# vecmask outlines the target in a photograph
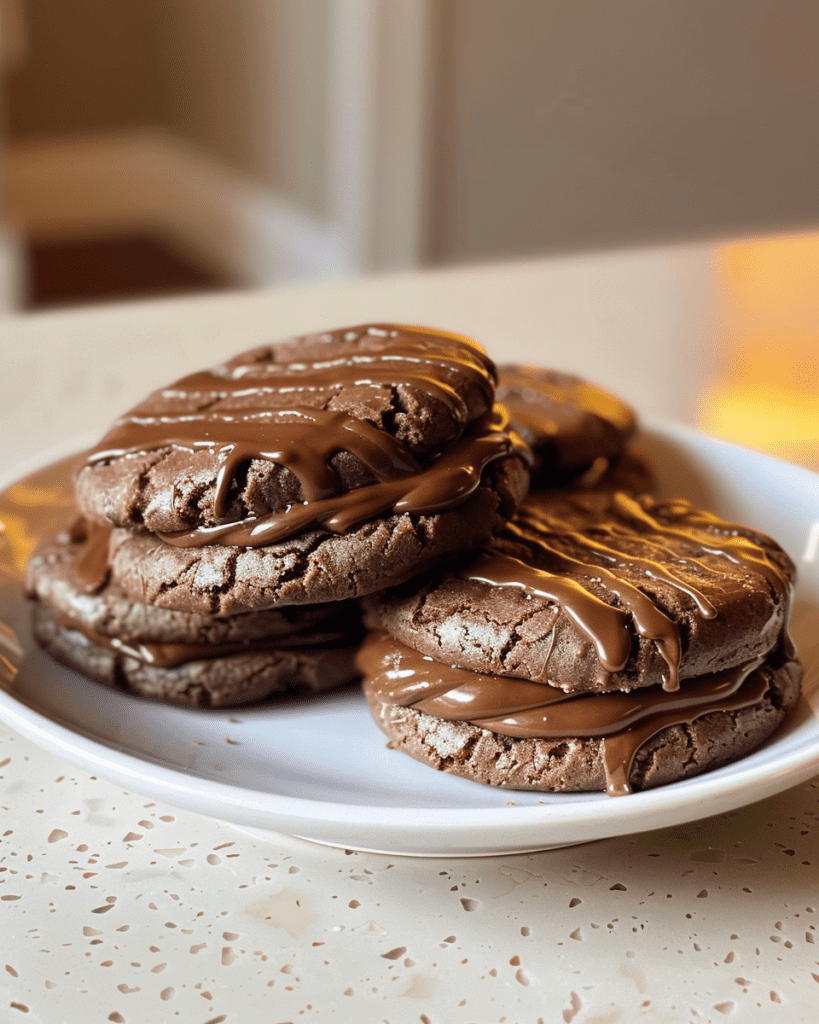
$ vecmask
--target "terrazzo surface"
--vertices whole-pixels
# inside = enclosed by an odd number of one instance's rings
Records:
[[[693,824],[539,854],[469,859],[414,859],[344,851],[276,835],[262,842],[228,825],[127,793],[102,779],[84,774],[1,726],[0,736],[0,1021],[52,1024],[80,1022],[222,1024],[311,1020],[477,1024],[492,1022],[603,1024],[631,1021],[809,1021],[819,1006],[819,822],[819,779],[763,802]]]

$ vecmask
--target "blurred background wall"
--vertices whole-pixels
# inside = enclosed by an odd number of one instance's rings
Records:
[[[731,232],[812,222],[817,214],[819,79],[819,5],[812,0],[666,0],[660,4],[626,0],[581,0],[574,2],[458,0],[443,4],[441,79],[434,192],[439,212],[429,239],[436,257],[447,260],[524,250],[588,247]]]
[[[262,182],[292,194],[294,198],[321,213],[326,162],[327,86],[326,64],[331,5],[323,0],[109,0],[13,0],[25,29],[26,45],[6,83],[6,137],[11,141],[161,127]],[[287,107],[293,112],[286,145],[279,141],[280,122],[287,119]]]
[[[5,215],[30,264],[68,244],[90,243],[127,235],[185,260],[203,279],[187,287],[251,286],[293,279],[794,227],[815,223],[819,214],[819,61],[819,4],[811,0],[680,0],[654,4],[622,0],[2,0],[7,53],[2,82]]]
[[[209,0],[0,0],[0,314],[119,299],[274,285],[289,281],[690,240],[715,241],[702,249],[704,289],[690,300],[707,327],[714,382],[702,399],[698,422],[713,433],[819,468],[819,182],[819,4],[814,0]]]

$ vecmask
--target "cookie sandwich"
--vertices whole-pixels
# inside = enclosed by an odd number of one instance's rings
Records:
[[[798,698],[801,672],[787,633],[794,566],[779,544],[752,529],[726,522],[681,500],[666,501],[605,487],[544,490],[531,493],[515,517],[475,555],[419,583],[366,599],[366,620],[371,629],[358,657],[372,714],[394,747],[440,770],[498,786],[545,791],[605,790],[612,796],[675,781],[712,769],[749,753],[775,730]]]
[[[96,682],[141,696],[193,707],[230,707],[254,702],[289,691],[321,692],[356,679],[355,652],[362,630],[356,602],[332,602],[321,605],[283,607],[231,615],[219,615],[165,609],[135,600],[118,586],[107,566],[107,530],[80,518],[71,529],[40,544],[27,566],[27,591],[35,601],[32,615],[34,638],[52,657]]]
[[[215,691],[204,677],[249,675],[316,687],[316,679],[335,685],[355,675],[350,652],[358,637],[348,601],[405,580],[448,557],[485,542],[520,503],[528,487],[530,451],[508,425],[508,413],[494,402],[496,369],[477,343],[461,336],[412,327],[369,325],[300,337],[254,350],[160,389],[119,420],[86,458],[76,477],[75,496],[82,521],[70,537],[60,537],[35,555],[29,568],[28,590],[36,599],[35,634],[53,655],[92,677],[169,700],[195,691],[195,703],[214,703]],[[202,655],[176,665],[160,664],[155,646],[175,647],[167,656]],[[265,669],[222,659],[257,656],[260,644],[269,660]],[[190,677],[192,664],[207,662],[194,683],[169,679],[168,672]],[[154,658],[150,673],[133,665],[147,651]],[[236,684],[235,703],[260,697]],[[248,650],[223,650],[223,635],[229,645],[247,644]],[[223,707],[235,699],[223,693],[217,700]],[[338,635],[345,637],[344,658],[339,655]]]

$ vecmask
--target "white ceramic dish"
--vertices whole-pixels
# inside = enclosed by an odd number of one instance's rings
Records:
[[[80,767],[133,791],[224,820],[262,836],[273,830],[343,847],[421,856],[476,856],[545,849],[677,824],[738,807],[786,789],[819,772],[819,475],[707,438],[681,426],[665,423],[646,429],[640,443],[657,471],[663,494],[680,494],[731,519],[748,523],[777,537],[800,567],[792,630],[806,666],[805,694],[796,713],[764,747],[742,761],[696,779],[614,800],[602,794],[541,795],[494,789],[435,772],[388,748],[357,690],[230,712],[184,710],[112,692],[56,665],[33,646],[28,633],[26,604],[13,571],[7,572],[0,593],[0,618],[10,625],[20,643],[0,634],[0,650],[20,671],[0,673],[0,717],[21,734]],[[19,563],[21,539],[35,537],[49,517],[66,514],[64,495],[44,485],[45,475],[20,472],[1,482],[0,516],[9,526],[2,562],[10,563],[9,541],[16,542]]]

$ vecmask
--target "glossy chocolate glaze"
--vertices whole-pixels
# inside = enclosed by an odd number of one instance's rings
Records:
[[[495,383],[495,366],[472,339],[416,327],[374,325],[321,335],[329,346],[327,358],[276,362],[276,347],[247,354],[225,365],[190,375],[149,399],[117,423],[88,456],[89,465],[162,449],[209,450],[219,457],[214,509],[221,518],[228,509],[231,487],[241,469],[252,461],[278,463],[297,477],[305,500],[266,515],[250,516],[234,522],[160,534],[162,541],[179,546],[214,544],[263,546],[318,526],[344,534],[363,521],[388,512],[426,514],[452,507],[467,499],[480,484],[481,474],[491,462],[514,453],[529,461],[529,449],[508,430],[508,416],[502,407],[492,408]],[[343,390],[387,387],[399,394],[404,390],[424,393],[447,411],[461,435],[419,461],[399,439],[358,415],[326,406]],[[345,492],[332,459],[349,452],[374,482]],[[481,397],[477,417],[452,382],[455,378]],[[359,342],[363,336],[367,345],[344,352],[338,342]],[[317,340],[312,337],[310,351],[315,355]]]
[[[434,661],[380,632],[368,634],[356,658],[369,694],[382,704],[401,705],[446,720],[465,722],[511,738],[601,738],[609,795],[619,795],[630,792],[629,774],[635,756],[643,744],[667,726],[688,723],[709,712],[734,710],[759,703],[770,685],[760,667],[764,660],[761,656],[743,665],[690,680],[683,691],[669,692],[656,688],[628,693],[569,695],[547,684],[480,674]]]
[[[495,383],[495,367],[477,343],[465,337],[420,328],[391,325],[373,325],[304,338],[307,350],[322,357],[293,362],[293,343],[284,343],[290,361],[276,361],[283,355],[275,346],[250,352],[223,365],[191,374],[156,393],[120,419],[88,456],[89,464],[170,447],[215,450],[224,461],[220,500],[237,465],[252,459],[282,463],[300,479],[308,500],[336,493],[337,480],[328,460],[339,451],[350,451],[381,480],[418,469],[403,445],[385,429],[331,406],[336,395],[347,389],[408,389],[425,394],[448,412],[461,430],[473,416],[451,378],[466,382],[483,396],[476,415],[486,413],[492,407]],[[345,341],[350,343],[349,353],[337,347]],[[352,346],[364,337],[366,348]]]
[[[667,667],[662,684],[667,691],[677,690],[681,647],[680,626],[660,609],[652,596],[614,570],[626,565],[631,575],[661,581],[687,597],[702,618],[712,619],[717,612],[707,598],[668,567],[669,541],[683,541],[689,553],[684,561],[696,563],[698,555],[716,556],[743,567],[769,584],[772,592],[790,598],[791,584],[781,568],[768,558],[765,549],[734,526],[681,500],[660,503],[646,496],[637,499],[621,492],[601,497],[605,512],[586,529],[578,529],[571,516],[557,512],[547,497],[530,496],[512,521],[503,526],[496,548],[484,550],[460,576],[500,587],[514,587],[557,604],[581,634],[593,644],[604,672],[613,673],[624,669],[632,652],[632,626],[638,635],[654,641]],[[511,550],[526,550],[532,557],[524,561],[504,551],[504,541],[511,542]],[[614,595],[614,604],[594,593],[590,583]],[[635,540],[645,554],[634,554]]]
[[[340,487],[338,475],[329,460],[340,451],[350,451],[379,481],[408,476],[420,470],[415,460],[398,440],[368,423],[344,413],[294,406],[288,409],[266,410],[262,407],[250,407],[238,413],[187,414],[175,420],[167,416],[132,419],[114,429],[88,457],[89,464],[118,457],[171,447],[187,449],[214,448],[222,460],[216,483],[216,508],[224,513],[230,484],[240,467],[252,460],[275,462],[286,466],[299,480],[308,502],[335,495]]]
[[[430,459],[412,475],[403,473],[399,476],[327,498],[291,505],[286,510],[222,525],[159,535],[163,541],[174,546],[189,547],[218,543],[246,547],[264,546],[318,527],[339,534],[347,533],[365,521],[387,513],[431,514],[457,506],[475,492],[487,467],[493,462],[514,454],[526,459],[529,451],[517,437],[509,432],[506,409],[498,405],[464,436]]]

